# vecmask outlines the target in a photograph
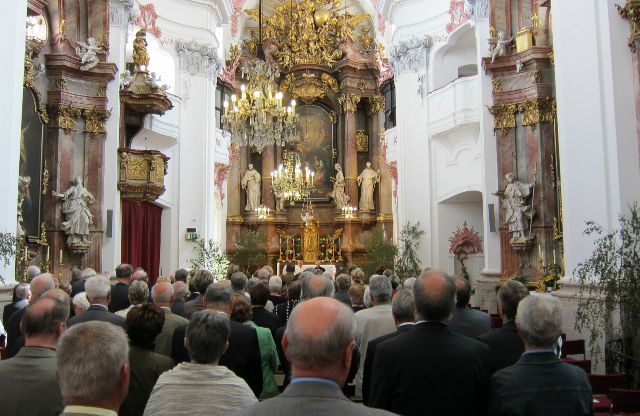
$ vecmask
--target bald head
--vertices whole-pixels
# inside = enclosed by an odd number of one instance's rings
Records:
[[[45,292],[54,288],[55,288],[55,282],[52,274],[48,273],[44,273],[35,277],[32,281],[30,287],[32,297],[31,298],[32,301],[36,300],[42,296]]]
[[[309,299],[319,297],[332,297],[334,293],[335,288],[332,280],[326,278],[321,275],[315,275],[302,281],[302,295],[304,299]]]
[[[148,279],[148,275],[145,270],[141,269],[137,269],[131,276],[131,280],[133,281],[140,280],[146,282],[144,283],[148,283],[149,277]]]
[[[69,310],[68,301],[66,305],[55,298],[41,298],[29,305],[25,311],[21,321],[21,329],[25,336],[26,346],[37,346],[32,343],[34,339],[39,340],[52,337],[56,339],[61,335],[64,329],[62,325],[66,322],[69,314]]]
[[[40,297],[43,298],[55,299],[63,303],[68,310],[70,310],[70,305],[71,301],[69,296],[67,292],[62,289],[58,288],[54,288],[47,291]]]
[[[342,303],[332,298],[324,297],[318,297],[298,304],[291,314],[285,335],[286,339],[285,354],[294,366],[302,366],[310,370],[319,372],[340,362],[347,348],[352,348],[351,344],[355,340],[356,322],[352,310]]]
[[[162,306],[168,307],[173,299],[174,293],[173,286],[169,283],[164,282],[160,282],[155,284],[152,289],[152,298],[155,305]]]
[[[445,273],[435,269],[428,269],[423,272],[421,276],[417,279],[413,288],[415,301],[416,312],[418,320],[423,320],[439,322],[446,322],[450,317],[454,308],[456,295],[456,287],[452,279]]]

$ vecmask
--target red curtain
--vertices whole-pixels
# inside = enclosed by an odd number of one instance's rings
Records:
[[[136,267],[142,267],[149,275],[150,284],[155,284],[159,273],[160,248],[161,236],[161,224],[162,208],[148,202],[140,202],[122,201],[122,246],[121,254],[123,263],[128,263]]]

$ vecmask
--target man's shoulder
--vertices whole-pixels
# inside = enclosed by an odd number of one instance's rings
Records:
[[[180,315],[176,314],[172,312],[166,311],[165,316],[165,321],[170,325],[168,326],[174,327],[174,328],[179,326],[188,324],[189,320]]]

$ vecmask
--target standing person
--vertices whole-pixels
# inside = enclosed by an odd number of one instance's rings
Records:
[[[133,267],[129,264],[121,264],[115,268],[117,283],[112,287],[111,294],[111,300],[108,308],[110,312],[114,312],[125,309],[130,305],[128,297],[128,291],[130,282],[130,278],[133,273]]]
[[[152,289],[152,293],[153,303],[161,309],[165,318],[162,330],[155,340],[155,352],[171,358],[172,342],[173,334],[176,328],[180,327],[188,324],[188,320],[181,316],[173,313],[171,309],[171,305],[174,299],[173,286],[169,283],[160,282],[155,284]]]
[[[11,315],[18,310],[25,308],[28,305],[31,294],[29,286],[29,283],[20,283],[14,287],[13,294],[12,303],[5,305],[2,318],[2,322],[7,323]]]
[[[471,296],[471,286],[468,280],[458,276],[453,279],[456,286],[456,307],[452,315],[449,325],[450,331],[472,338],[476,338],[481,335],[491,331],[491,319],[488,313],[470,308],[468,304]]]
[[[108,322],[121,327],[124,325],[124,318],[109,311],[107,306],[110,302],[111,285],[109,279],[101,275],[92,277],[87,280],[85,285],[87,298],[91,305],[88,310],[80,315],[72,317],[69,321],[69,326],[90,321],[101,321]]]
[[[412,331],[397,336],[378,345],[372,371],[370,405],[404,415],[424,415],[426,402],[430,413],[440,415],[471,415],[484,414],[491,370],[490,349],[483,343],[449,331],[447,324],[455,304],[456,288],[452,279],[444,273],[434,269],[424,271],[413,287],[416,310],[416,323]]]

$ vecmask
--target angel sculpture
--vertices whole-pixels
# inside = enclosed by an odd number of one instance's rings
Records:
[[[77,55],[81,58],[81,64],[80,69],[83,71],[88,71],[95,67],[99,62],[97,54],[98,53],[104,52],[101,46],[93,37],[89,37],[86,43],[79,41],[77,46],[75,50]]]
[[[124,73],[121,74],[120,79],[120,89],[124,90],[125,89],[129,87],[134,78],[129,70],[125,70]]]
[[[494,63],[496,56],[506,56],[506,46],[513,41],[513,36],[510,38],[505,40],[504,37],[505,37],[504,32],[500,31],[498,34],[495,47],[491,53],[491,63]]]

